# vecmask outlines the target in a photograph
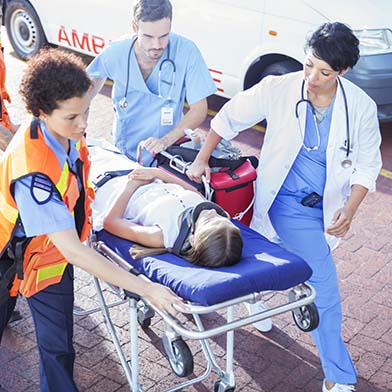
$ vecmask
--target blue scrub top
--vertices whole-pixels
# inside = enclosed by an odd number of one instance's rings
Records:
[[[134,37],[123,40],[113,42],[100,53],[87,68],[90,78],[110,78],[114,83],[112,94],[113,107],[115,114],[115,120],[113,126],[113,133],[116,146],[124,153],[135,158],[138,144],[149,137],[161,138],[174,128],[182,118],[185,98],[190,105],[216,93],[216,87],[200,52],[193,42],[174,33],[170,33],[169,40],[170,58],[175,64],[176,70],[173,90],[170,101],[158,96],[158,80],[159,68],[163,61],[168,58],[168,46],[146,82],[143,78],[133,48],[130,59],[128,90],[126,96],[128,103],[127,108],[121,108],[119,104],[124,97],[127,80],[128,56]],[[161,90],[164,97],[168,97],[172,78],[173,68],[167,60],[162,66],[161,81]],[[174,109],[173,125],[161,125],[161,111],[166,105]]]
[[[332,114],[334,103],[334,98],[330,105],[323,121],[317,124],[320,134],[320,145],[318,149],[313,151],[308,151],[302,146],[299,153],[290,170],[280,190],[278,195],[292,195],[299,201],[314,191],[322,197],[326,181],[326,150],[328,142]],[[304,144],[308,147],[312,147],[317,145],[317,131],[315,122],[310,105],[307,105],[306,121],[305,126]]]
[[[75,228],[75,221],[73,216],[55,190],[50,198],[46,190],[53,186],[50,180],[44,176],[40,176],[33,190],[32,187],[32,176],[28,176],[15,182],[15,193],[14,195],[22,224],[17,229],[16,236],[21,237],[25,236],[30,237],[72,229]],[[79,156],[76,146],[76,142],[71,140],[68,155],[60,143],[47,129],[41,120],[39,126],[43,133],[46,144],[50,147],[58,159],[62,168],[67,161],[71,171],[76,172],[76,162]],[[45,202],[40,204],[37,199]],[[32,193],[36,194],[36,198],[33,197]]]

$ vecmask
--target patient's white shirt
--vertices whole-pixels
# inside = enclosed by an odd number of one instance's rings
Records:
[[[199,194],[193,191],[187,190],[180,185],[160,182],[156,182],[139,187],[132,196],[128,204],[123,217],[129,219],[133,222],[145,226],[151,226],[156,225],[160,227],[163,233],[165,247],[172,247],[179,233],[179,217],[185,209],[192,207],[204,201],[203,197]]]
[[[157,181],[150,184],[144,185],[137,189],[130,199],[127,206],[123,217],[133,222],[145,226],[157,226],[161,228],[163,235],[165,247],[172,247],[179,233],[179,217],[186,208],[195,206],[201,202],[205,201],[203,197],[196,192],[185,189],[179,185]],[[124,187],[127,180],[127,176],[115,178],[109,181],[97,191],[96,198],[93,204],[93,222],[95,230],[100,230],[103,226],[103,218],[106,213]]]

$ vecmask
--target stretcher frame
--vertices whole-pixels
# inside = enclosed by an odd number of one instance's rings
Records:
[[[86,315],[102,311],[106,326],[114,344],[130,388],[134,392],[143,392],[139,375],[138,335],[138,326],[148,327],[154,313],[158,313],[165,323],[165,330],[163,338],[163,343],[171,367],[176,374],[189,375],[182,367],[187,367],[181,361],[181,349],[187,348],[190,354],[190,350],[182,338],[199,341],[206,363],[206,369],[202,374],[169,388],[166,392],[176,391],[203,381],[209,376],[213,369],[217,372],[219,378],[214,387],[214,392],[233,392],[235,388],[235,380],[233,368],[234,342],[234,330],[241,327],[290,311],[293,313],[295,323],[302,331],[310,331],[318,326],[318,316],[317,309],[313,303],[316,296],[314,288],[308,284],[301,283],[285,291],[289,291],[288,300],[282,304],[245,317],[236,317],[234,311],[236,305],[248,302],[253,303],[260,300],[264,295],[283,291],[275,290],[255,292],[210,306],[203,306],[196,303],[187,302],[190,310],[186,313],[192,315],[195,324],[194,328],[184,327],[178,319],[156,309],[144,299],[137,295],[110,285],[111,291],[118,296],[119,301],[107,302],[101,287],[101,283],[97,278],[93,278],[99,304],[97,308],[81,311],[74,310],[74,315]],[[131,352],[129,361],[123,350],[110,316],[110,308],[128,302],[129,306],[129,320],[130,342]],[[137,271],[124,259],[103,242],[98,240],[94,232],[89,241],[88,245],[96,250],[113,263],[149,282],[149,279]],[[210,346],[208,339],[221,334],[226,334],[226,357],[225,370],[220,367]],[[209,329],[204,328],[201,315],[226,309],[226,323]],[[180,172],[185,171],[187,163],[178,157],[167,155],[175,169]],[[119,154],[115,149],[97,145],[107,151]],[[124,167],[115,167],[116,170],[128,168],[128,164]],[[182,342],[186,345],[177,345]],[[165,151],[160,153],[166,155]]]
[[[81,312],[74,312],[78,315],[84,315],[99,311],[103,314],[106,326],[114,344],[129,385],[132,392],[142,392],[143,388],[140,383],[138,345],[138,327],[141,322],[140,315],[145,316],[148,322],[155,312],[159,314],[165,323],[163,342],[171,367],[177,375],[186,364],[179,363],[179,357],[184,353],[178,352],[178,342],[185,338],[199,341],[206,361],[206,370],[200,375],[169,388],[164,392],[174,392],[203,381],[209,376],[213,369],[217,372],[219,379],[215,384],[214,392],[233,392],[235,388],[235,379],[233,367],[234,345],[234,330],[248,325],[289,311],[293,312],[294,320],[298,327],[304,331],[310,331],[317,327],[318,321],[317,311],[313,303],[317,294],[311,285],[302,283],[289,289],[288,301],[282,304],[245,317],[235,317],[234,307],[239,304],[248,302],[253,303],[260,300],[264,295],[281,291],[265,291],[253,293],[210,306],[203,306],[187,301],[190,311],[186,313],[192,315],[195,323],[195,329],[191,329],[182,325],[178,319],[160,311],[139,296],[116,287],[109,285],[114,293],[121,299],[111,304],[106,302],[100,282],[97,278],[93,278],[99,304],[98,308]],[[130,342],[131,352],[129,361],[123,350],[111,319],[109,308],[123,303],[129,302],[129,320]],[[93,234],[89,245],[113,263],[145,280],[150,281],[145,275],[140,275],[131,265],[102,241],[97,241]],[[224,370],[219,365],[209,343],[208,339],[221,334],[226,334],[226,365]],[[209,329],[205,329],[200,315],[226,309],[226,323]],[[141,299],[144,304],[141,308],[139,304]]]

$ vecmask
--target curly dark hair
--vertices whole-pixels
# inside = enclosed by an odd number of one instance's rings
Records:
[[[311,50],[315,56],[329,64],[333,70],[339,72],[352,67],[356,64],[359,58],[359,41],[350,28],[344,24],[339,22],[334,22],[332,23],[325,23],[318,28],[310,37],[307,42],[305,48],[307,50]]]
[[[29,61],[27,69],[23,77],[19,91],[26,105],[26,109],[36,117],[40,116],[40,111],[48,115],[58,108],[59,102],[75,97],[81,97],[87,92],[91,85],[91,82],[85,70],[85,66],[82,60],[74,54],[51,48],[42,50]]]

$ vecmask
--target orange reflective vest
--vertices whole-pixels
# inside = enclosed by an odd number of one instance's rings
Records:
[[[6,252],[11,245],[19,218],[19,213],[13,195],[13,185],[15,181],[29,175],[36,173],[42,174],[52,181],[54,188],[75,217],[75,223],[81,241],[87,240],[91,227],[91,202],[94,196],[94,192],[88,181],[88,177],[90,165],[86,143],[84,137],[76,144],[79,151],[79,159],[77,163],[78,173],[73,173],[66,162],[62,168],[54,153],[46,144],[41,130],[38,125],[38,121],[34,119],[28,129],[17,132],[11,145],[0,163],[0,258]],[[23,279],[16,277],[10,290],[10,296],[16,296],[18,292],[28,297],[49,286],[60,282],[67,263],[63,256],[51,242],[47,235],[41,235],[32,238],[28,243],[23,255]],[[82,184],[83,189],[79,190],[77,176]]]
[[[6,73],[6,69],[4,60],[3,51],[0,43],[0,84],[0,125],[2,125],[9,129],[11,128],[10,122],[9,120],[9,116],[4,103],[5,100],[9,102],[10,103],[11,102],[10,97],[5,87]]]

